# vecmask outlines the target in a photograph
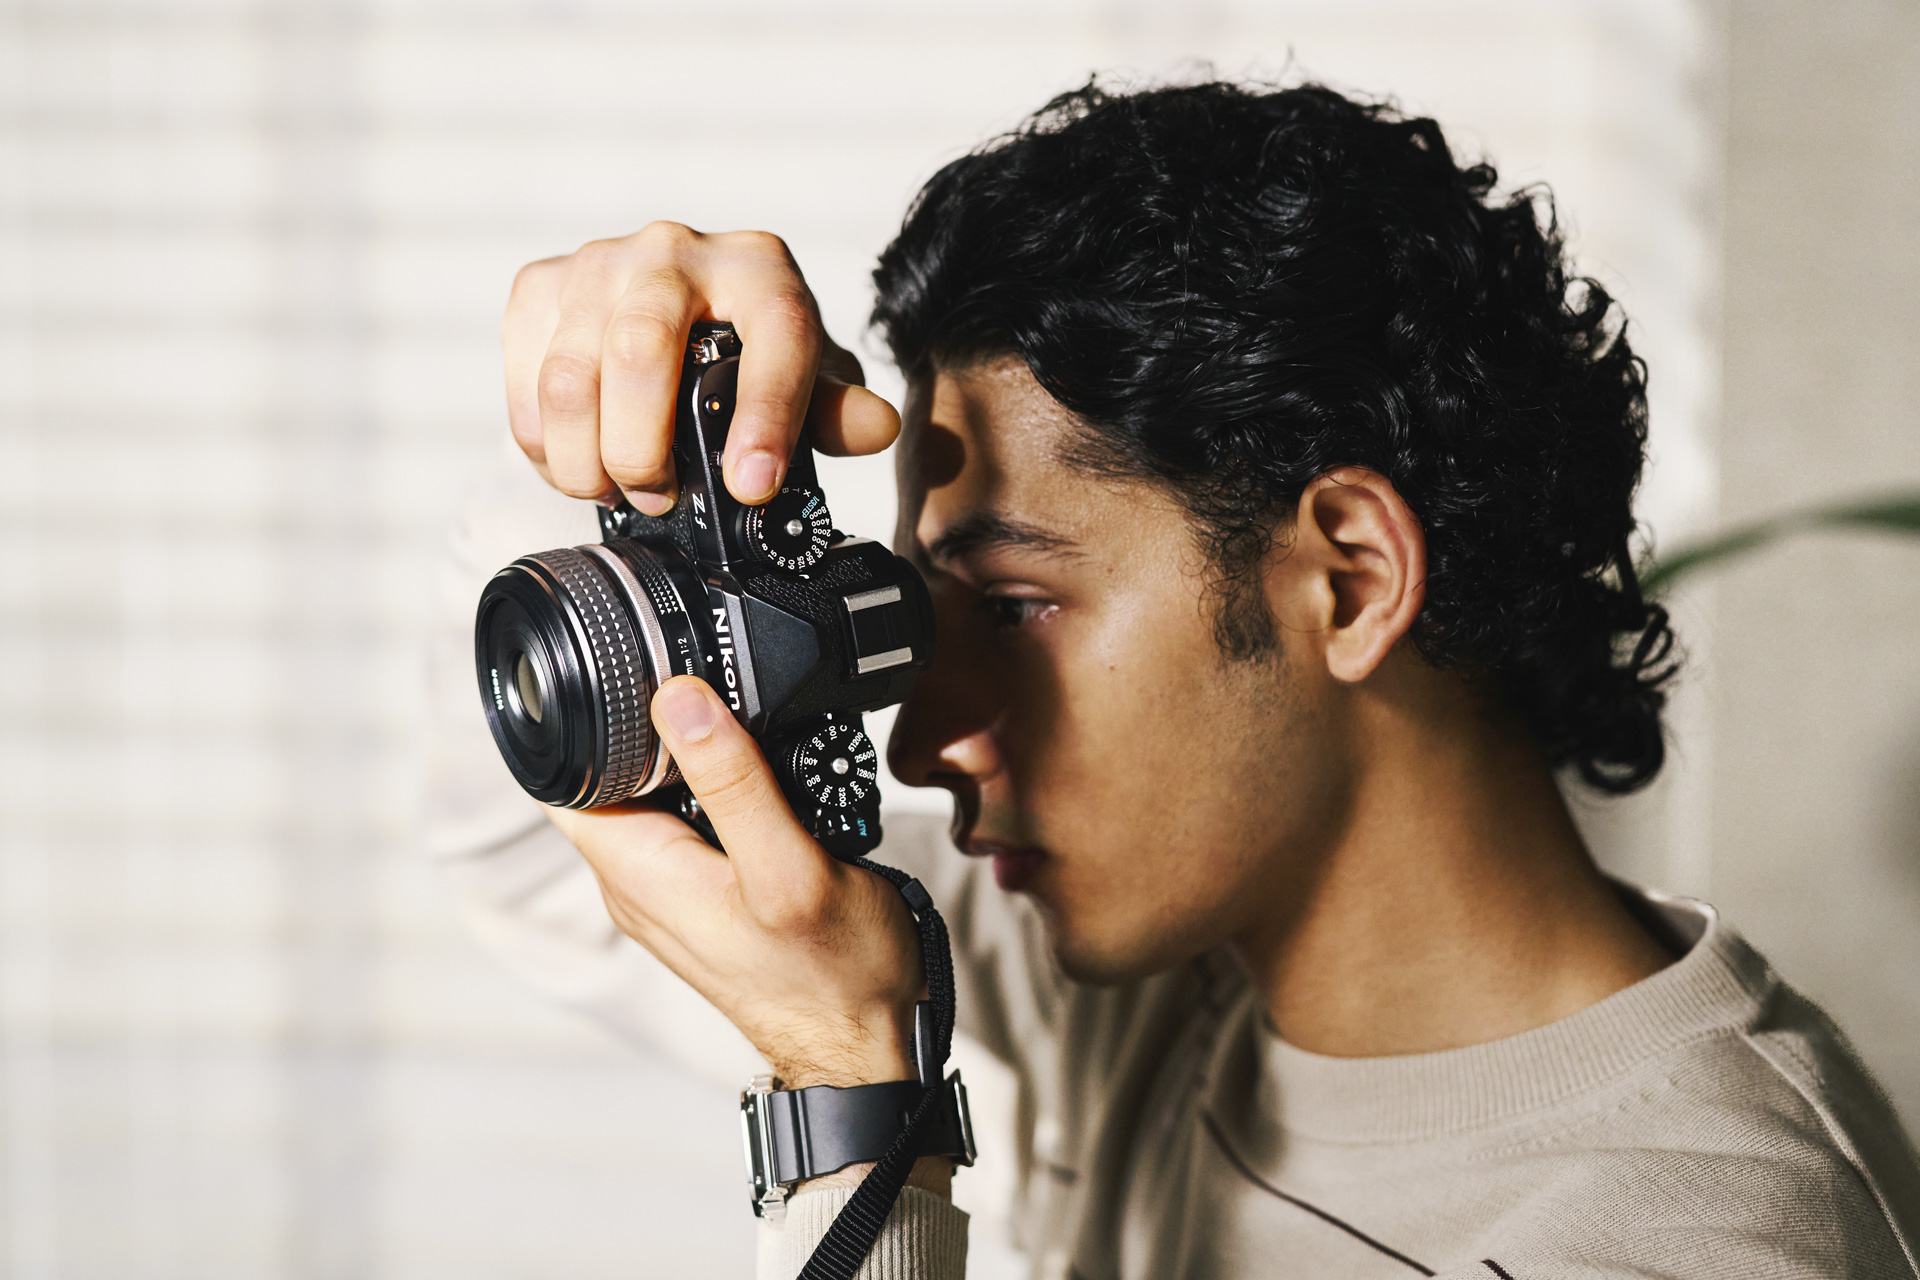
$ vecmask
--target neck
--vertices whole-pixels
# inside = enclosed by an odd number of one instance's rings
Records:
[[[1299,1049],[1336,1056],[1400,1055],[1458,1048],[1519,1033],[1574,1014],[1662,968],[1671,958],[1634,920],[1594,865],[1551,774],[1523,731],[1488,723],[1460,696],[1385,702],[1361,693],[1354,741],[1370,744],[1356,774],[1347,820],[1307,880],[1275,887],[1280,910],[1236,940],[1280,1035]]]

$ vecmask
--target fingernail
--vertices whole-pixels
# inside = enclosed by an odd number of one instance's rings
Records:
[[[672,510],[675,504],[675,499],[669,495],[647,491],[636,490],[627,492],[627,499],[633,507],[645,515],[656,518],[662,517]]]
[[[698,688],[682,684],[663,689],[657,700],[660,717],[675,736],[684,742],[700,742],[709,736],[716,722],[717,712],[715,701]]]
[[[771,453],[756,451],[743,456],[734,468],[734,482],[738,496],[744,501],[763,501],[773,496],[780,462]]]

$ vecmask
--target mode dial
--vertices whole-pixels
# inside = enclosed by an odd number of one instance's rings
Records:
[[[793,748],[791,774],[797,787],[823,811],[850,810],[865,804],[877,788],[877,752],[868,736],[851,722],[830,723]]]
[[[784,488],[764,505],[746,508],[743,531],[748,544],[754,551],[783,569],[793,572],[802,572],[815,566],[825,554],[831,537],[832,518],[822,495],[810,488],[794,486]]]

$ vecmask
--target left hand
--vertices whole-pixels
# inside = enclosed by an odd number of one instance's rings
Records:
[[[719,1008],[765,1057],[786,1088],[873,1083],[914,1077],[909,1048],[914,1006],[925,987],[918,938],[899,891],[876,875],[832,858],[800,826],[757,745],[705,683],[690,676],[665,681],[652,703],[653,722],[726,847],[718,852],[675,817],[635,805],[588,810],[552,809],[549,816],[592,866],[614,922]]]

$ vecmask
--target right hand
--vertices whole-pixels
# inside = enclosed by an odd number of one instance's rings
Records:
[[[835,860],[811,837],[787,803],[758,744],[704,680],[681,675],[663,683],[652,704],[652,722],[726,848],[718,852],[678,819],[642,801],[583,810],[551,808],[548,816],[593,867],[613,922],[713,1004],[753,1043],[787,1087],[846,1086],[914,1077],[909,1048],[916,1002],[925,986],[919,939],[902,895],[890,882],[863,868]]]
[[[699,233],[676,223],[656,222],[625,238],[591,242],[572,254],[528,264],[516,277],[502,326],[508,403],[514,438],[543,476],[560,491],[579,498],[606,499],[621,491],[644,514],[665,514],[679,495],[672,454],[677,389],[691,325],[700,319],[732,322],[743,344],[735,412],[723,462],[727,488],[741,503],[760,504],[777,494],[804,424],[814,446],[829,454],[866,454],[881,451],[897,437],[901,421],[895,408],[866,388],[858,360],[826,336],[815,300],[782,239],[765,232]]]

